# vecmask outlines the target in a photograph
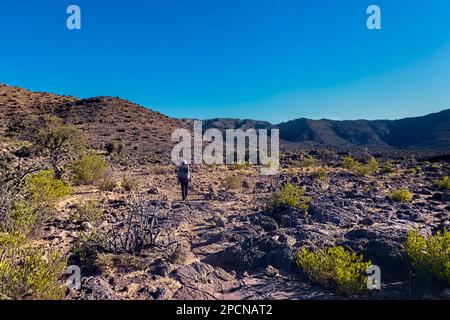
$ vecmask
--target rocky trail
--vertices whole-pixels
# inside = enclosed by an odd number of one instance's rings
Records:
[[[242,187],[236,190],[225,188],[224,183],[228,177],[236,174],[236,169],[224,166],[196,168],[189,201],[181,202],[174,176],[171,170],[163,174],[143,174],[145,167],[134,174],[139,180],[139,192],[144,201],[156,205],[171,218],[169,232],[160,236],[161,244],[174,244],[146,250],[136,258],[128,254],[114,254],[106,252],[99,255],[102,265],[96,273],[84,272],[82,290],[71,292],[68,298],[83,299],[335,299],[343,298],[311,282],[295,263],[295,253],[301,246],[318,247],[330,245],[341,245],[363,255],[382,268],[383,289],[351,298],[403,299],[418,298],[410,293],[410,265],[402,246],[408,230],[417,229],[426,234],[449,226],[450,210],[447,194],[436,190],[429,181],[445,173],[448,167],[443,166],[412,175],[401,169],[394,175],[379,174],[375,177],[359,177],[342,169],[329,166],[327,179],[320,180],[310,177],[315,168],[294,172],[285,170],[278,176],[268,178],[260,176],[257,168],[247,168],[238,174],[243,175]],[[119,188],[111,192],[101,192],[92,187],[78,187],[73,196],[60,204],[58,214],[54,220],[46,223],[44,240],[50,246],[59,248],[69,254],[74,243],[82,236],[94,232],[106,232],[115,226],[123,224],[132,203],[132,196]],[[275,211],[265,210],[265,199],[287,181],[304,187],[312,202],[307,213],[291,208]],[[96,225],[72,221],[73,203],[86,201],[88,199],[98,200],[105,207],[105,214]],[[407,204],[395,203],[386,196],[390,189],[408,187],[414,194],[414,202]],[[448,293],[444,290],[432,293],[439,297]]]

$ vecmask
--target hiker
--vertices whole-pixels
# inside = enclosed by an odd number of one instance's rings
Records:
[[[181,187],[182,197],[183,201],[187,199],[189,183],[191,179],[190,167],[186,160],[183,160],[181,164],[178,168],[178,174],[177,172],[178,179],[178,183],[179,183]]]

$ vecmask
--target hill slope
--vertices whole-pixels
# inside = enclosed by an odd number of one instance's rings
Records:
[[[40,117],[47,115],[53,115],[61,118],[64,122],[73,124],[84,130],[90,143],[97,147],[110,142],[122,143],[127,151],[131,151],[143,159],[153,158],[161,161],[170,160],[169,156],[173,143],[169,140],[174,129],[187,126],[184,122],[174,119],[119,98],[101,97],[82,99],[45,93],[32,92],[21,88],[0,85],[0,135],[4,135],[24,138],[31,133]]]

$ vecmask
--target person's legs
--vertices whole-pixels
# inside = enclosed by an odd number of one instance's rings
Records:
[[[186,181],[181,181],[182,197],[183,200],[187,200],[186,199],[188,195],[188,182]]]
[[[184,191],[185,197],[186,200],[188,196],[189,185],[189,181],[186,181],[184,188],[186,189]]]

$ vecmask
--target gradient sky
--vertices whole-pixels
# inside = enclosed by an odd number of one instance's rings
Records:
[[[233,117],[267,120],[275,123],[299,117],[345,119],[368,118],[396,118],[420,115],[450,108],[450,0],[173,0],[42,0],[36,1],[0,0],[0,82],[36,90],[86,97],[104,95],[119,96],[174,117],[206,118]],[[66,7],[71,4],[80,5],[82,12],[82,31],[69,31],[66,27]],[[371,4],[380,5],[382,12],[382,31],[371,31],[366,28],[366,9]]]

